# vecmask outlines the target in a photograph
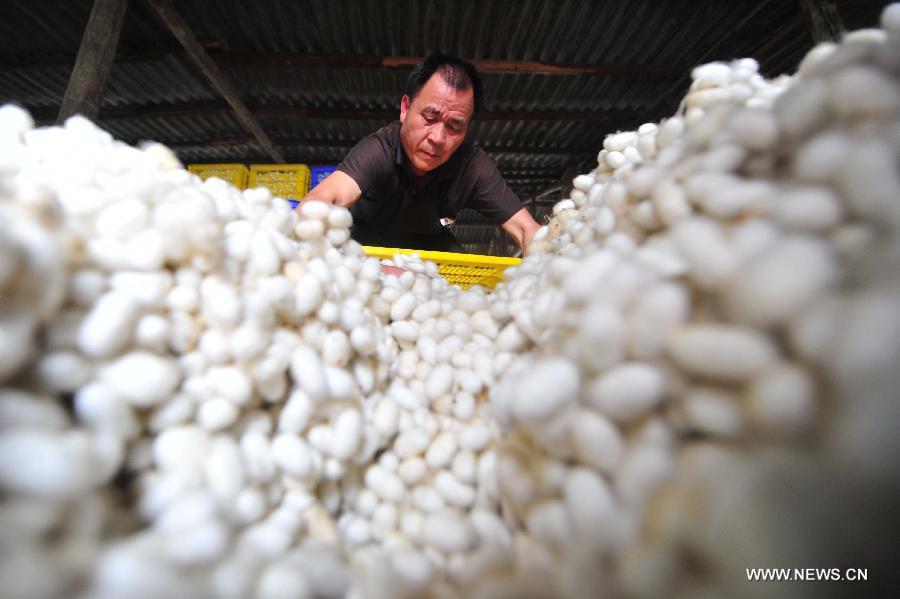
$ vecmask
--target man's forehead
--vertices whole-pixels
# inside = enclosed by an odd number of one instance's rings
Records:
[[[472,115],[474,104],[474,93],[472,89],[458,90],[447,83],[439,73],[435,73],[420,90],[413,101],[426,109],[430,108],[442,112],[461,112],[466,118]]]

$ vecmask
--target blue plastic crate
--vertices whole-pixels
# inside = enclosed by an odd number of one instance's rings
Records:
[[[318,166],[312,166],[310,170],[311,170],[310,184],[309,188],[310,190],[336,170],[337,165],[320,165]]]

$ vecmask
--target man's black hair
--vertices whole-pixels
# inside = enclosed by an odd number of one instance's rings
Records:
[[[477,72],[473,65],[466,61],[455,56],[436,53],[428,56],[420,63],[413,68],[407,80],[405,93],[412,101],[425,84],[438,71],[446,83],[458,91],[472,90],[474,99],[474,113],[481,108],[482,92],[481,82]]]

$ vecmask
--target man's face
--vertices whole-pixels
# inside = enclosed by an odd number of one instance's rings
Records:
[[[466,136],[468,125],[474,110],[474,97],[472,89],[461,91],[455,89],[446,83],[439,71],[431,77],[412,101],[405,94],[402,99],[400,116],[401,126],[400,138],[414,174],[421,176],[445,163],[462,143]]]

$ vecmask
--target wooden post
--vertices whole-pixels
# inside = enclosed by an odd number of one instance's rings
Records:
[[[213,87],[229,104],[235,117],[244,130],[251,134],[271,158],[278,163],[284,163],[285,159],[277,149],[271,139],[240,97],[239,94],[193,33],[187,24],[169,0],[145,0],[150,7],[183,47],[190,58]]]
[[[836,0],[799,0],[800,7],[807,21],[814,44],[829,41],[838,41],[845,30],[844,26],[837,8]]]
[[[73,114],[81,114],[90,119],[97,119],[103,99],[103,94],[117,48],[128,0],[95,0],[82,38],[74,67],[66,89],[61,107],[56,120],[60,123]]]

